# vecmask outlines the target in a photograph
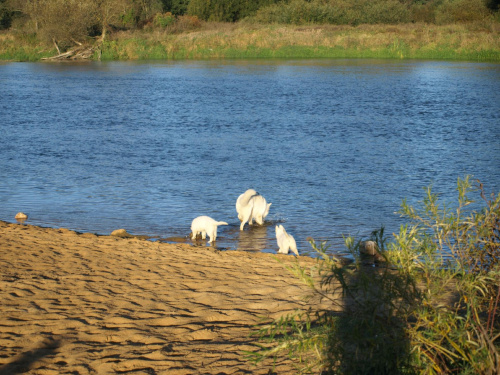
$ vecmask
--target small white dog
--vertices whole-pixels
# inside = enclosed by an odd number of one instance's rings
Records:
[[[265,198],[253,189],[248,189],[247,191],[239,196],[236,202],[236,210],[238,214],[238,217],[241,222],[240,226],[240,230],[243,230],[245,223],[248,222],[251,226],[254,220],[260,225],[264,224],[265,217],[268,215],[270,207],[272,203],[268,204]]]
[[[299,255],[294,237],[286,232],[285,228],[281,225],[277,225],[275,228],[277,241],[279,249],[278,253],[287,254],[291,250],[295,255],[299,256]]]
[[[191,239],[195,240],[198,233],[201,233],[202,239],[206,239],[207,234],[209,237],[209,242],[215,242],[217,235],[217,227],[220,225],[228,225],[228,223],[220,221],[219,222],[207,216],[199,216],[192,221],[191,227],[192,235]]]

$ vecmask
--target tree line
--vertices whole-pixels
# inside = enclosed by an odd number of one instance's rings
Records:
[[[347,24],[352,25],[385,23],[390,24],[414,22],[438,23],[438,24],[481,21],[487,18],[499,19],[498,12],[500,0],[0,0],[0,29],[20,30],[27,33],[36,34],[39,38],[53,42],[64,48],[92,38],[103,40],[110,31],[142,29],[148,26],[159,27],[167,27],[183,17],[192,25],[198,25],[200,21],[225,22],[236,22],[244,20],[261,23],[304,24]]]

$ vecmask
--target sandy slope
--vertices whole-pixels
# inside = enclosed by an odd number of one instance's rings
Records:
[[[220,252],[208,247],[192,247],[186,244],[175,245],[89,234],[80,234],[64,229],[51,229],[0,222],[0,374],[30,373],[37,374],[268,374],[272,367],[270,362],[255,366],[245,361],[241,351],[253,349],[249,335],[261,316],[277,317],[299,307],[308,290],[269,254],[234,251]],[[295,374],[291,363],[285,357],[275,368],[276,374]],[[301,257],[300,262],[314,264],[315,260]],[[279,256],[286,261],[293,261],[293,256]]]

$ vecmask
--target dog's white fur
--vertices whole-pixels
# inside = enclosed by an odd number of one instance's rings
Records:
[[[209,237],[209,242],[215,242],[217,235],[217,227],[220,225],[228,225],[228,223],[220,221],[217,221],[207,216],[199,216],[192,221],[191,227],[192,235],[191,239],[195,240],[198,233],[201,233],[202,239],[206,239],[207,234]]]
[[[248,190],[239,196],[236,202],[236,212],[237,210],[239,220],[242,221],[243,219],[243,208],[249,205],[250,201],[250,200],[255,196],[260,194],[253,189],[248,189]]]
[[[290,249],[295,255],[299,255],[294,237],[286,232],[285,228],[281,225],[277,225],[275,228],[277,241],[279,249],[277,253],[288,254]]]
[[[238,214],[238,217],[241,222],[240,226],[240,230],[243,230],[245,223],[248,222],[251,226],[253,224],[253,220],[255,220],[257,224],[262,225],[264,224],[265,217],[268,215],[270,207],[272,203],[268,204],[265,198],[253,189],[248,189],[247,191],[239,196],[236,202],[236,210]]]
[[[263,225],[265,217],[268,215],[270,207],[272,203],[267,203],[266,199],[261,195],[260,195],[253,197],[254,204],[252,212],[252,218],[251,218],[249,223],[251,224],[253,219],[254,220],[260,225]]]

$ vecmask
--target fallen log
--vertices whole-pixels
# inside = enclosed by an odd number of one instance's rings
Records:
[[[83,60],[90,59],[94,55],[95,51],[99,49],[99,45],[89,46],[80,45],[73,49],[57,55],[49,57],[42,58],[42,60]]]

